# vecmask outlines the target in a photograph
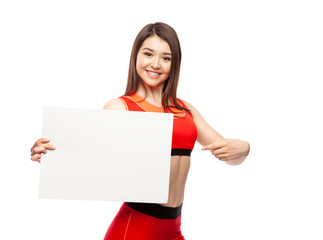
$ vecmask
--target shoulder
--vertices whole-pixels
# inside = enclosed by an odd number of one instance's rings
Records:
[[[198,110],[189,102],[185,100],[181,99],[180,99],[190,111],[190,113],[191,113],[194,120],[196,121],[202,118],[202,117]]]
[[[192,106],[188,101],[178,98],[178,100],[179,100],[184,103],[187,107]]]
[[[127,110],[123,101],[120,98],[110,99],[104,106],[103,109],[108,110]]]
[[[204,146],[209,144],[213,142],[217,142],[224,139],[222,135],[219,134],[216,130],[212,128],[209,124],[203,117],[200,113],[193,105],[188,102],[184,100],[182,100],[191,111],[194,122],[197,128],[198,134],[197,140],[200,144]]]
[[[193,112],[196,111],[195,107],[190,103],[188,101],[181,99],[177,99],[180,100],[185,106],[186,107],[191,111]]]

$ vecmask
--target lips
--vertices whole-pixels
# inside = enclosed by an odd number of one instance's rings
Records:
[[[146,70],[147,74],[151,77],[154,78],[158,78],[162,73],[157,72],[153,71]]]

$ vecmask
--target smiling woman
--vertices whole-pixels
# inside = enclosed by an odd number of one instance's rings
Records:
[[[127,87],[126,88],[125,95],[130,95],[136,92],[140,88],[140,92],[146,97],[149,92],[146,88],[150,85],[144,84],[144,79],[149,80],[148,82],[155,82],[151,80],[160,79],[159,77],[153,78],[157,74],[161,74],[163,79],[167,74],[168,76],[164,81],[163,87],[159,86],[156,90],[161,91],[161,102],[158,96],[157,99],[154,98],[155,94],[152,95],[151,101],[157,105],[162,105],[166,111],[173,103],[176,108],[184,110],[188,110],[177,102],[176,96],[180,70],[181,58],[181,49],[179,40],[177,34],[173,28],[166,24],[163,23],[147,24],[138,34],[134,42],[131,54],[129,67]],[[155,91],[155,88],[149,89]],[[142,79],[145,75],[147,78]],[[151,65],[146,65],[150,63]]]
[[[157,36],[153,36],[146,39],[143,43],[138,53],[137,58],[136,70],[145,88],[152,88],[156,87],[161,88],[163,87],[164,83],[168,78],[170,73],[171,65],[171,51],[168,43]],[[160,89],[157,90],[160,91]]]
[[[231,139],[225,139],[207,123],[195,108],[189,103],[178,98],[176,94],[179,77],[181,58],[181,48],[176,32],[169,25],[162,23],[156,23],[145,26],[138,34],[133,45],[130,61],[127,86],[124,95],[116,99],[112,99],[105,104],[104,109],[173,113],[173,127],[169,192],[167,204],[135,203],[127,202],[123,204],[111,224],[105,236],[105,240],[131,240],[135,239],[146,240],[184,239],[181,232],[181,213],[186,181],[190,166],[190,156],[196,140],[203,146],[203,150],[209,150],[217,158],[231,165],[237,165],[244,161],[249,152],[249,144],[243,140]],[[54,149],[54,146],[49,144],[49,139],[38,139],[31,150],[32,160],[39,161],[42,153],[46,153],[47,149]]]

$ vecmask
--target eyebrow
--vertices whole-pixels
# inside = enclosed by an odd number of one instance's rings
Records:
[[[154,50],[149,48],[145,48],[141,50],[148,50],[152,52],[154,52]],[[171,55],[171,53],[165,52],[164,51],[163,55]]]

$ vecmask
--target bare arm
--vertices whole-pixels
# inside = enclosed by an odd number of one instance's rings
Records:
[[[193,117],[195,123],[198,131],[197,140],[203,147],[202,150],[210,150],[213,155],[220,160],[225,162],[231,165],[237,165],[243,162],[248,155],[250,147],[248,142],[242,140],[236,139],[226,139],[215,130],[207,123],[199,112],[188,102],[184,101],[187,107],[191,110]]]
[[[108,110],[126,110],[126,108],[124,104],[121,99],[117,98],[115,99],[110,100],[104,105],[103,109]]]

